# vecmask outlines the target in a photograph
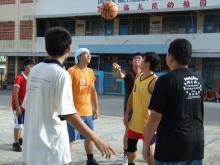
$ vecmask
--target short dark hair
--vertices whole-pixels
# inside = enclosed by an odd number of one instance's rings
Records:
[[[45,44],[46,50],[49,55],[53,57],[63,56],[66,50],[71,44],[72,40],[71,38],[71,34],[65,29],[61,27],[54,27],[47,30],[45,37]]]
[[[150,70],[153,71],[155,70],[158,65],[160,61],[160,59],[159,55],[154,52],[147,52],[143,54],[145,55],[144,56],[143,59],[144,57],[144,62],[149,62],[150,64]]]
[[[34,62],[30,59],[26,59],[23,63],[23,67],[25,67],[29,65],[34,65]]]
[[[136,56],[143,56],[142,53],[138,52],[137,52],[132,55],[132,59]]]
[[[168,50],[168,53],[172,55],[178,63],[184,65],[188,65],[190,63],[192,51],[192,46],[191,44],[188,40],[184,39],[180,39],[182,38],[178,39],[177,39],[171,42]]]

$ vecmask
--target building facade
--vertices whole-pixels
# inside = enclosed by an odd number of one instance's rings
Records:
[[[82,0],[78,1],[68,0],[38,0],[34,1],[28,0],[0,0],[0,13],[5,13],[0,15],[0,55],[7,56],[7,66],[8,70],[7,75],[8,83],[11,84],[15,75],[19,72],[22,61],[26,58],[33,58],[37,63],[46,57],[44,38],[45,31],[50,27],[61,26],[69,30],[72,35],[72,44],[71,51],[73,56],[76,49],[80,47],[85,47],[89,48],[94,56],[91,65],[95,70],[104,72],[104,93],[123,93],[123,83],[119,80],[115,78],[112,72],[112,62],[117,62],[124,68],[128,68],[131,64],[131,57],[133,53],[138,52],[144,53],[150,51],[157,52],[161,58],[161,63],[157,70],[159,72],[168,72],[165,60],[169,43],[176,38],[185,38],[192,42],[193,48],[192,60],[190,66],[191,69],[202,76],[204,86],[208,88],[220,88],[220,4],[220,0],[112,0],[118,5],[119,11],[117,18],[111,21],[107,21],[101,18],[99,11],[104,0]],[[73,65],[73,57],[67,61],[67,65]],[[119,88],[121,92],[118,92]]]

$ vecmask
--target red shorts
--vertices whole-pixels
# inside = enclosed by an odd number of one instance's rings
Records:
[[[133,131],[129,129],[128,130],[128,138],[131,139],[139,139],[144,140],[144,134],[141,134]]]

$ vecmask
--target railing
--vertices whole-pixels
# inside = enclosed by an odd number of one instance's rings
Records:
[[[7,51],[16,52],[27,52],[25,51],[31,52],[32,50],[32,44],[33,46],[32,40],[18,40],[20,41],[14,40],[0,40],[0,52],[9,52]]]

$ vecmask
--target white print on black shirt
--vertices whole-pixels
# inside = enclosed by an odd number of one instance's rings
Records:
[[[184,80],[184,84],[183,88],[185,92],[187,99],[201,98],[202,86],[200,83],[198,78],[194,76],[189,76],[191,77],[185,77]]]

